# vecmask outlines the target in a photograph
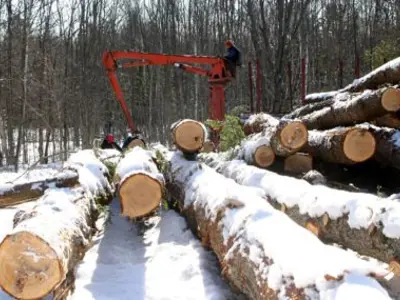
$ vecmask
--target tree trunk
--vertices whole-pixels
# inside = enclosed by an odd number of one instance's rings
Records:
[[[223,277],[236,289],[244,294],[250,299],[260,300],[265,299],[279,299],[278,292],[282,291],[282,297],[293,299],[306,299],[308,295],[313,294],[312,298],[323,298],[324,291],[317,289],[325,285],[316,285],[319,279],[330,281],[332,289],[340,288],[346,270],[357,270],[341,255],[350,255],[349,253],[331,246],[325,246],[314,236],[295,224],[283,214],[276,210],[261,197],[260,190],[241,186],[233,183],[228,179],[200,163],[185,161],[180,153],[176,152],[169,158],[170,168],[166,173],[170,179],[168,186],[172,198],[178,201],[181,212],[186,218],[190,228],[201,239],[203,246],[211,248],[217,256],[221,264]],[[296,286],[295,282],[302,276],[296,269],[302,272],[310,265],[325,265],[318,275],[309,277],[302,288]],[[273,270],[279,270],[279,282],[270,282],[271,277],[262,274],[272,274]],[[341,266],[335,265],[336,272],[330,273],[334,270],[325,263],[332,260],[338,261]],[[382,288],[381,299],[390,299]],[[370,263],[354,257],[357,261],[365,266]],[[364,279],[369,280],[364,269],[361,273]],[[344,293],[350,293],[354,286],[350,282],[349,289]],[[382,276],[387,271],[381,270],[376,273]],[[219,187],[218,191],[210,189],[211,186]],[[298,268],[293,268],[293,263],[297,264]],[[241,177],[240,173],[234,175]]]
[[[388,199],[381,199],[374,195],[341,191],[321,186],[314,186],[305,181],[286,176],[282,176],[266,170],[256,169],[244,163],[227,161],[223,161],[223,157],[202,154],[199,159],[223,175],[234,180],[239,184],[260,188],[264,191],[269,203],[277,209],[284,212],[299,225],[312,228],[321,240],[327,243],[337,243],[358,252],[359,254],[373,257],[387,263],[396,258],[400,257],[400,241],[397,229],[400,225],[400,221],[394,219],[400,206],[398,202]],[[376,202],[380,203],[379,207],[374,206]],[[276,187],[288,187],[283,190]],[[257,180],[250,180],[256,176]]]
[[[352,128],[335,129],[324,131],[309,131],[309,137],[308,144],[302,149],[308,153],[315,157],[317,157],[324,161],[333,163],[346,164],[350,165],[368,160],[375,154],[376,148],[376,141],[375,136],[366,129],[351,127]]]
[[[366,91],[358,96],[349,101],[334,101],[330,106],[301,117],[300,118],[309,129],[327,129],[342,126],[353,125],[356,123],[373,120],[390,112],[394,112],[400,109],[400,90],[393,88],[383,88],[375,91]]]
[[[65,171],[51,178],[48,178],[44,180],[13,185],[14,184],[5,184],[0,192],[0,208],[17,204],[22,203],[36,199],[42,196],[46,190],[55,186],[59,188],[64,187],[72,187],[79,184],[77,172]]]
[[[201,123],[197,121],[188,119],[184,119],[174,123],[171,126],[172,139],[177,148],[183,152],[189,153],[193,153],[198,152],[202,148],[207,136],[207,130],[205,126]]]
[[[140,147],[135,147],[125,155],[125,156],[119,163],[116,170],[116,179],[119,183],[118,193],[120,201],[122,215],[132,218],[144,216],[150,213],[157,208],[158,208],[162,200],[164,184],[164,179],[162,175],[159,171],[153,159],[151,152],[145,150]]]
[[[296,174],[304,174],[308,172],[313,169],[313,157],[308,154],[299,152],[296,153],[285,158],[284,163],[284,171],[289,173]]]
[[[71,156],[68,163],[78,169],[80,186],[76,188],[54,189],[48,190],[43,197],[39,199],[34,207],[26,211],[21,210],[17,212],[14,218],[14,228],[4,239],[0,245],[0,287],[11,296],[20,299],[37,299],[44,298],[53,291],[55,295],[59,294],[59,289],[65,289],[67,284],[74,275],[74,269],[79,260],[81,260],[90,241],[96,229],[95,224],[98,214],[96,202],[99,198],[107,197],[111,198],[112,190],[106,176],[108,169],[88,151],[81,151]]]

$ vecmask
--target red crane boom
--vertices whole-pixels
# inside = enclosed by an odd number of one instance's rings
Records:
[[[128,51],[105,51],[103,55],[103,63],[107,71],[110,82],[123,111],[126,119],[132,132],[136,132],[133,120],[128,108],[121,88],[118,79],[116,71],[121,68],[126,68],[153,65],[173,65],[191,73],[208,77],[208,81],[210,85],[209,119],[224,121],[225,111],[225,87],[230,81],[233,78],[227,68],[227,64],[226,60],[220,57],[195,56],[191,55],[171,55],[152,53],[147,53]],[[212,66],[208,69],[193,66],[193,64],[198,64]],[[123,60],[129,60],[131,61],[121,62]]]

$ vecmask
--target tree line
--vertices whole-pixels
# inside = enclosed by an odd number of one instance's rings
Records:
[[[363,74],[400,54],[400,0],[220,0],[216,1],[176,0],[0,0],[0,140],[4,161],[9,164],[17,164],[27,142],[35,143],[40,158],[45,162],[52,144],[57,143],[57,149],[67,155],[67,150],[74,147],[90,147],[94,138],[110,131],[122,138],[126,135],[127,124],[116,100],[101,62],[104,50],[130,50],[171,54],[224,55],[224,40],[231,38],[242,52],[244,65],[238,70],[237,79],[227,87],[227,110],[240,106],[248,110],[250,92],[247,62],[260,61],[262,110],[276,114],[289,111],[299,103],[301,78],[301,59],[306,61],[306,88],[308,93],[340,88],[354,80],[357,67]],[[150,140],[166,142],[170,124],[180,118],[207,119],[209,90],[206,79],[182,71],[171,66],[151,66],[127,69],[119,73],[120,81],[136,124]],[[255,79],[252,88],[255,94]],[[255,68],[251,72],[255,77]]]

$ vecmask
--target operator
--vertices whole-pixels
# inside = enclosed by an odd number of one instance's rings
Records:
[[[237,77],[236,76],[236,66],[241,66],[241,53],[234,44],[232,40],[228,40],[224,43],[227,49],[227,53],[224,57],[224,58],[227,63],[227,68],[230,72],[233,78]]]
[[[102,149],[115,149],[121,152],[122,152],[122,150],[120,146],[116,143],[115,142],[114,136],[111,134],[107,134],[100,147]]]

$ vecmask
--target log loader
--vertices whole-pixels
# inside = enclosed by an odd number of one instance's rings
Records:
[[[207,77],[210,89],[209,104],[209,119],[214,120],[223,121],[225,114],[225,86],[234,78],[228,68],[228,62],[222,57],[199,56],[191,55],[171,55],[156,53],[147,53],[131,51],[105,51],[103,55],[103,63],[107,71],[108,77],[132,133],[136,132],[135,124],[129,111],[121,88],[118,80],[117,71],[120,69],[134,67],[156,65],[171,65],[190,73]],[[217,147],[219,138],[219,133],[220,128],[212,128],[214,138],[213,142]],[[198,65],[208,66],[208,68],[195,66]]]

